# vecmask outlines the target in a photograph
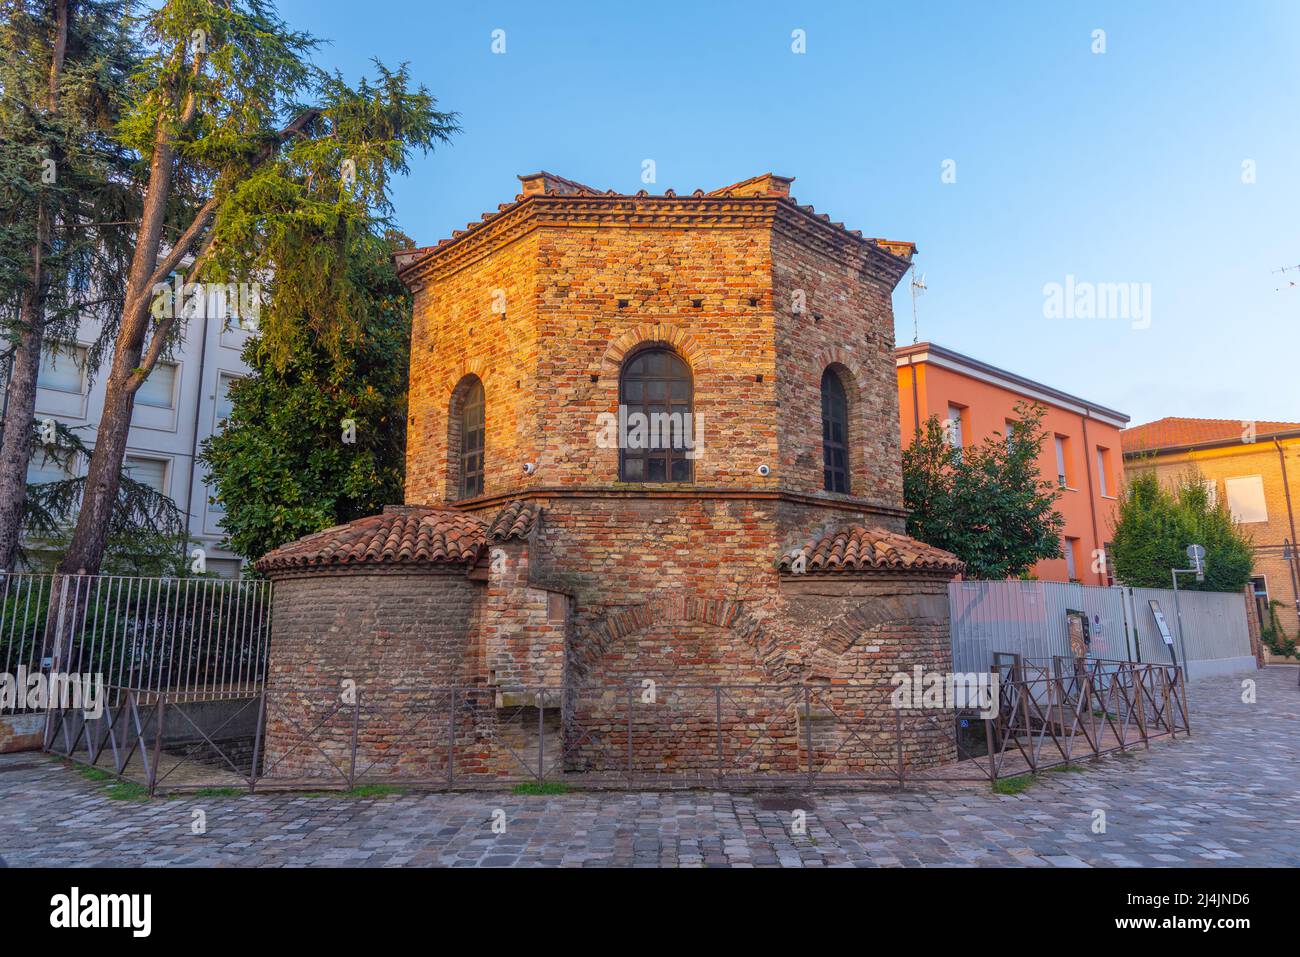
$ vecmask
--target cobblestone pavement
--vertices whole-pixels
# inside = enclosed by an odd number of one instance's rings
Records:
[[[396,795],[376,798],[269,795],[162,799],[141,803],[110,800],[76,772],[38,753],[0,756],[0,853],[10,865],[164,866],[168,865],[703,866],[1163,866],[1300,865],[1300,701],[1295,668],[1277,666],[1256,674],[1258,703],[1242,703],[1242,676],[1203,679],[1189,687],[1194,738],[1156,745],[1132,757],[1109,757],[1079,773],[1048,773],[1015,797],[979,790],[788,794],[783,809],[764,809],[773,796],[753,793],[573,793],[555,796],[522,796],[506,793]],[[791,806],[807,807],[807,834],[793,836]],[[195,809],[206,814],[206,834],[192,834]],[[1091,831],[1096,810],[1106,811],[1105,834]],[[493,813],[504,811],[505,833],[492,833]]]

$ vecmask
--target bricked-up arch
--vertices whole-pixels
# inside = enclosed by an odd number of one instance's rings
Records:
[[[613,610],[581,629],[570,652],[571,678],[579,682],[586,678],[592,667],[620,641],[659,626],[680,623],[706,624],[730,631],[754,652],[757,661],[771,680],[788,680],[791,676],[781,651],[767,635],[761,621],[753,615],[745,602],[725,599],[709,599],[676,592],[642,604]]]
[[[488,404],[486,389],[478,374],[470,372],[462,377],[452,391],[448,404],[447,429],[447,476],[446,497],[449,502],[476,497],[483,493],[482,479],[485,472],[484,465],[488,452],[487,434]],[[482,411],[481,447],[477,454],[478,482],[467,492],[465,464],[473,467],[475,460],[467,457],[466,437],[467,413],[473,414],[477,405]],[[469,439],[477,444],[476,436],[470,434]]]

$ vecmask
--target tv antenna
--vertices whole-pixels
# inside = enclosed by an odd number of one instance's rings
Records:
[[[1279,274],[1283,275],[1284,286],[1278,287],[1274,291],[1283,291],[1300,287],[1300,280],[1287,279],[1285,274],[1289,272],[1300,272],[1300,265],[1286,266],[1271,270],[1271,274]]]
[[[914,344],[919,341],[919,325],[917,303],[918,296],[927,290],[924,274],[917,275],[914,263],[912,269],[912,277],[910,283],[913,307],[914,329]]]

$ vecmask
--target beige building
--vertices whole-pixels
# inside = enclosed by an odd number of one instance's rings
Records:
[[[1295,547],[1300,490],[1300,423],[1179,418],[1166,418],[1124,430],[1121,435],[1126,474],[1154,466],[1161,480],[1172,479],[1192,466],[1199,470],[1215,501],[1226,501],[1233,516],[1253,538],[1256,550],[1253,582],[1262,620],[1267,623],[1268,602],[1278,600],[1277,616],[1284,632],[1294,638],[1300,630],[1300,555]]]

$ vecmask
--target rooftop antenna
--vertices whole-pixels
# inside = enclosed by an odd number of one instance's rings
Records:
[[[915,264],[912,265],[912,277],[910,283],[913,307],[914,329],[914,344],[919,341],[919,325],[917,305],[917,299],[920,294],[926,291],[925,274],[916,275]]]

